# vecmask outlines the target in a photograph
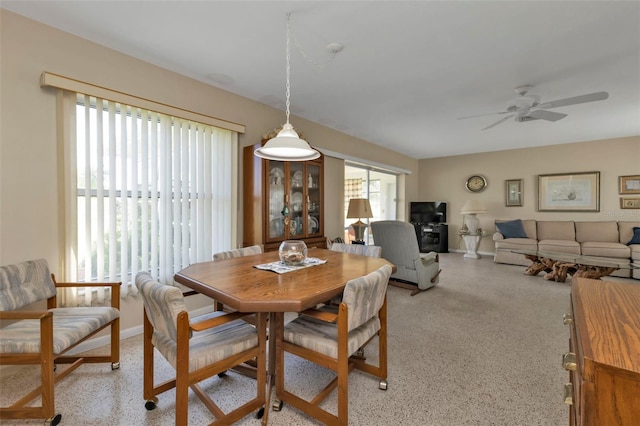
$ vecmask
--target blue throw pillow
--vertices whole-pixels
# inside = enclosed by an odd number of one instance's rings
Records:
[[[523,220],[518,219],[509,221],[496,223],[496,227],[499,233],[503,234],[504,238],[528,238],[524,229],[522,221]]]
[[[633,227],[633,236],[631,240],[627,243],[627,245],[638,244],[640,244],[640,227]]]

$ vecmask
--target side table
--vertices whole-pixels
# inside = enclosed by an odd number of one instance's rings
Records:
[[[464,258],[480,259],[480,255],[477,252],[483,234],[461,234],[465,244],[466,248],[466,253],[464,254]]]

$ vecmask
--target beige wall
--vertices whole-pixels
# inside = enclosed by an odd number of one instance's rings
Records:
[[[284,112],[235,95],[133,58],[4,10],[0,9],[0,43],[1,50],[0,95],[0,266],[35,258],[47,258],[53,272],[58,272],[61,255],[61,206],[58,202],[57,178],[62,164],[57,160],[55,90],[38,86],[41,72],[47,71],[245,125],[246,133],[240,136],[241,147],[259,142],[263,134],[284,123]],[[407,189],[416,195],[418,161],[294,116],[290,120],[313,145],[367,160],[412,170]],[[342,226],[341,198],[343,169],[341,160],[327,158],[326,217],[325,226],[327,235],[337,235]],[[129,298],[122,301],[123,329],[140,325],[142,312],[139,300]],[[242,241],[242,230],[238,229],[238,241]]]
[[[451,250],[464,249],[464,245],[456,233],[462,225],[462,216],[458,212],[467,199],[479,199],[487,206],[488,214],[478,215],[482,228],[491,232],[495,231],[494,220],[514,218],[546,220],[573,220],[582,221],[619,220],[640,221],[640,210],[620,209],[618,189],[618,176],[640,174],[640,136],[624,138],[564,144],[560,145],[422,160],[419,169],[419,195],[417,201],[448,201],[449,245]],[[600,171],[600,212],[537,212],[537,183],[539,174],[567,173],[584,171]],[[524,202],[522,207],[505,207],[505,181],[509,179],[524,179]],[[469,193],[464,186],[467,177],[473,174],[482,174],[487,178],[488,186],[484,191],[478,194]],[[494,252],[493,242],[490,235],[482,240],[479,252]]]

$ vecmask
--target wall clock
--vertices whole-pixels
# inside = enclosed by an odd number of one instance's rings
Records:
[[[473,175],[466,180],[465,185],[466,189],[471,192],[476,193],[483,191],[487,185],[487,181],[485,177],[481,175]]]

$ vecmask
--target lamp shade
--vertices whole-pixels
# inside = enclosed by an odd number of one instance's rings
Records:
[[[373,217],[370,204],[368,199],[364,198],[353,198],[355,199],[350,199],[347,214],[347,218],[371,218]]]
[[[306,161],[315,159],[319,157],[320,153],[311,147],[305,140],[301,139],[297,133],[293,128],[291,124],[286,123],[278,133],[277,136],[267,141],[265,145],[255,150],[255,155],[259,157],[271,160],[290,161]]]
[[[477,200],[467,200],[463,206],[460,211],[461,214],[477,214],[486,213],[487,211],[483,204]]]

